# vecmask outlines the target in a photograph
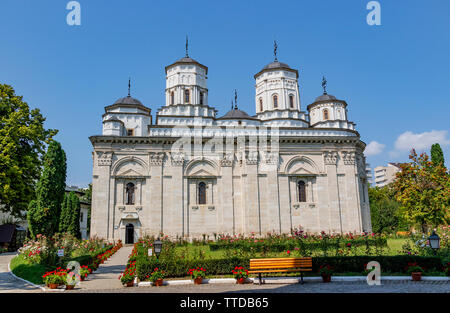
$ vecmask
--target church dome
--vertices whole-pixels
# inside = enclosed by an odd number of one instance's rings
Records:
[[[283,63],[278,61],[274,61],[266,65],[263,69],[275,69],[279,68],[292,69],[285,63]]]
[[[336,100],[336,97],[332,95],[328,94],[324,94],[320,96],[315,99],[315,102],[321,101],[332,100]]]
[[[143,104],[138,100],[130,96],[126,96],[128,97],[124,97],[117,100],[113,105],[134,105],[143,106]]]
[[[234,108],[236,109],[232,109],[229,111],[223,116],[218,119],[255,119],[249,115],[244,111]]]

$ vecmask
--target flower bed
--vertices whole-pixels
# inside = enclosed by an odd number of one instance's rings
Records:
[[[25,243],[23,247],[19,250],[19,255],[11,261],[11,268],[14,274],[25,279],[37,284],[43,284],[43,279],[45,274],[53,272],[58,268],[67,268],[68,263],[72,261],[78,262],[83,270],[90,272],[94,271],[98,266],[102,260],[104,261],[117,251],[123,245],[120,241],[115,244],[110,244],[103,240],[95,238],[88,240],[81,241],[69,235],[58,235],[50,238],[43,236],[37,236],[36,240],[31,240]],[[59,258],[56,252],[60,249],[64,249],[64,256]]]

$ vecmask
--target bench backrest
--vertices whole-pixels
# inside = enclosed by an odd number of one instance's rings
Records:
[[[274,258],[254,259],[250,259],[250,270],[259,269],[277,269],[300,268],[312,268],[312,257],[305,257],[303,258]]]

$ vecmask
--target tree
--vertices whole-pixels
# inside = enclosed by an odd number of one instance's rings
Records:
[[[413,161],[401,165],[401,171],[397,173],[397,177],[393,184],[396,199],[400,202],[401,206],[400,212],[408,222],[419,224],[425,234],[429,226],[437,226],[443,224],[448,224],[450,220],[450,178],[445,168],[440,164],[436,165],[430,161],[428,156],[425,152],[418,156],[413,148],[409,158]]]
[[[92,182],[87,189],[83,190],[84,192],[84,196],[83,194],[82,199],[90,204],[88,209],[87,224],[87,234],[91,233],[90,232],[91,211],[92,193]]]
[[[0,84],[0,210],[9,213],[13,216],[23,218],[23,211],[26,211],[31,200],[35,199],[35,194],[36,182],[39,178],[42,164],[42,154],[44,153],[46,145],[57,132],[57,130],[45,129],[44,124],[45,119],[41,114],[39,109],[34,109],[30,111],[28,104],[22,101],[22,96],[16,96],[13,88],[8,85]]]
[[[59,223],[59,232],[62,233],[67,232],[68,226],[70,219],[70,202],[68,194],[65,193],[61,207],[61,211]]]
[[[434,165],[439,165],[439,164],[445,167],[445,163],[443,151],[438,143],[436,143],[431,146],[431,159]]]
[[[74,192],[70,192],[69,196],[68,197],[69,199],[68,204],[70,207],[69,215],[68,213],[67,215],[68,222],[67,227],[67,232],[78,238],[81,238],[80,227],[80,202],[78,197]]]
[[[400,204],[394,199],[393,194],[394,192],[390,185],[382,187],[371,187],[368,189],[370,205],[371,217],[372,228],[374,233],[391,233],[396,231],[402,223],[400,222],[400,218],[398,213]]]
[[[66,155],[59,142],[52,140],[49,145],[46,153],[43,159],[44,166],[42,174],[37,184],[37,188],[36,192],[37,198],[36,203],[31,207],[32,211],[28,215],[28,219],[32,236],[36,235],[39,233],[45,235],[52,235],[59,230],[59,225],[60,215],[65,191],[66,169],[67,171],[66,159]],[[33,229],[42,230],[42,232],[34,232]],[[42,223],[46,225],[39,225]]]

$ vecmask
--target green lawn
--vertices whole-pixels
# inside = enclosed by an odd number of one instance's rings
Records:
[[[46,272],[53,269],[43,265],[37,264],[31,264],[26,261],[21,256],[17,256],[11,260],[10,266],[13,273],[17,276],[36,284],[43,284],[42,275]]]
[[[221,259],[229,257],[233,255],[233,251],[219,250],[211,251],[208,244],[202,245],[194,245],[190,244],[186,246],[180,246],[175,248],[178,256],[183,256],[188,259],[193,259],[197,257],[201,254],[207,259]],[[402,254],[402,247],[409,239],[387,239],[387,248],[384,249],[383,255],[397,255]],[[263,257],[288,257],[287,256],[286,252],[270,252]],[[365,255],[365,248],[361,247],[356,250],[356,255]],[[262,257],[262,256],[259,252],[255,257]],[[316,252],[320,255],[321,255],[321,252]]]

